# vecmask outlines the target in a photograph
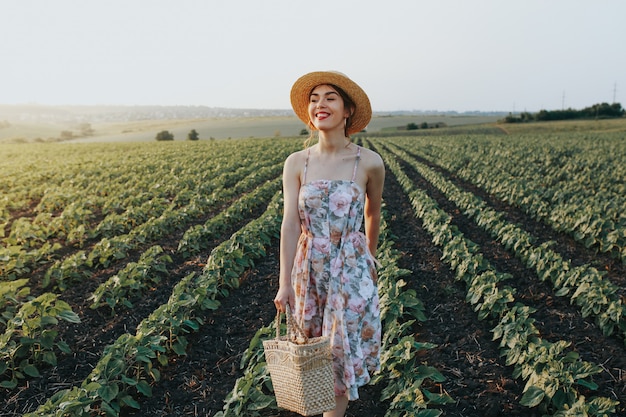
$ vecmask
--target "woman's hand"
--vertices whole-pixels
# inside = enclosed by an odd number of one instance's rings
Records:
[[[280,287],[274,299],[274,304],[278,312],[286,312],[286,305],[289,304],[293,308],[295,301],[295,294],[292,287]]]

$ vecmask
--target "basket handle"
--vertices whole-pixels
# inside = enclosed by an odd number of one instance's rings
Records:
[[[286,314],[287,333],[288,337],[293,343],[302,344],[306,344],[309,338],[298,324],[296,320],[293,319],[289,305],[290,304],[286,304]],[[277,311],[276,322],[276,339],[280,338],[281,313]]]

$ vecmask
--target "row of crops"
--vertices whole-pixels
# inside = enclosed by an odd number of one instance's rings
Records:
[[[269,245],[276,245],[281,219],[280,175],[285,157],[302,146],[298,139],[260,139],[195,143],[7,146],[0,151],[3,162],[0,172],[0,389],[8,397],[20,392],[32,381],[42,377],[77,348],[63,341],[63,329],[82,322],[77,300],[66,299],[63,294],[97,280],[83,296],[89,307],[115,319],[172,275],[171,270],[204,255],[203,266],[172,283],[168,300],[98,353],[89,373],[79,377],[82,382],[49,394],[29,416],[119,415],[124,409],[138,409],[160,381],[162,370],[187,351],[189,335],[204,327],[203,312],[219,309],[222,299],[235,295],[245,272],[266,255]],[[476,319],[493,323],[493,339],[512,374],[526,385],[519,403],[528,408],[540,407],[548,416],[611,415],[619,411],[624,394],[594,393],[598,388],[593,379],[604,367],[579,355],[566,340],[547,340],[535,322],[533,308],[516,299],[516,289],[506,284],[510,278],[481,254],[479,247],[451,224],[450,216],[423,190],[417,187],[408,166],[428,181],[541,279],[553,286],[555,295],[567,298],[608,337],[626,341],[623,281],[608,278],[592,264],[575,265],[546,244],[541,244],[521,225],[513,224],[481,198],[463,189],[427,165],[435,164],[532,216],[556,232],[569,233],[581,246],[626,264],[625,170],[626,144],[619,134],[607,133],[591,137],[579,134],[562,137],[473,135],[469,137],[388,138],[362,141],[381,153],[390,174],[399,181],[416,217],[442,251],[444,260],[467,290],[467,300],[476,312]],[[455,399],[445,393],[446,380],[434,363],[425,364],[419,351],[435,347],[415,339],[416,329],[430,314],[408,285],[414,272],[400,268],[386,216],[379,250],[381,311],[384,327],[382,370],[373,382],[384,386],[381,400],[388,404],[387,416],[413,415],[434,416]],[[223,415],[262,415],[275,407],[260,340],[274,333],[270,322],[252,337],[241,362],[241,375],[224,401]]]
[[[436,202],[423,191],[414,187],[413,182],[401,169],[395,158],[399,157],[416,169],[466,212],[475,215],[480,224],[490,228],[489,222],[478,218],[482,214],[489,213],[489,208],[475,197],[462,193],[439,175],[412,159],[394,144],[395,153],[387,150],[381,152],[386,163],[397,177],[410,200],[416,215],[422,220],[434,243],[442,247],[443,257],[455,274],[457,280],[464,282],[467,288],[466,300],[473,305],[479,319],[492,319],[496,324],[492,331],[494,341],[498,341],[502,356],[506,359],[506,364],[514,367],[514,376],[521,378],[526,382],[521,403],[529,407],[543,406],[559,415],[607,415],[615,411],[616,402],[606,397],[586,398],[578,392],[577,387],[598,388],[587,378],[601,371],[601,365],[582,360],[574,351],[565,351],[571,344],[562,340],[548,341],[543,339],[532,315],[536,311],[515,299],[516,290],[505,283],[511,277],[499,271],[482,255],[478,246],[452,225],[450,215],[438,207]],[[624,311],[618,298],[616,320],[623,329],[624,321]],[[529,251],[523,255],[537,263],[541,253],[532,252],[532,248],[524,248]],[[509,232],[517,226],[510,224],[497,224],[496,231]],[[510,247],[524,247],[530,240],[522,240],[510,243]],[[385,143],[380,149],[389,146]]]

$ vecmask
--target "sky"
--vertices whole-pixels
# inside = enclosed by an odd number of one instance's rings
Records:
[[[3,0],[0,4],[0,104],[89,105],[191,105],[233,108],[290,109],[289,92],[294,80],[309,71],[336,70],[348,75],[368,93],[374,111],[427,110],[452,111],[533,111],[569,108],[581,109],[597,103],[615,101],[626,104],[626,1],[620,0],[312,0]]]

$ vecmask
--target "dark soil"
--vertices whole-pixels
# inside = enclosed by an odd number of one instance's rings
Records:
[[[439,408],[446,417],[524,416],[540,416],[541,412],[519,405],[525,382],[512,377],[513,368],[505,364],[491,333],[494,323],[478,320],[470,304],[465,303],[465,284],[456,281],[448,266],[441,261],[442,255],[413,213],[409,202],[392,174],[388,173],[385,185],[384,198],[396,249],[401,253],[399,266],[413,272],[405,279],[425,304],[428,320],[417,326],[416,339],[434,343],[437,347],[422,354],[421,361],[438,369],[448,379],[440,385],[431,384],[427,389],[447,392],[456,402]],[[179,357],[161,370],[162,378],[153,388],[153,398],[142,399],[140,411],[125,409],[122,414],[127,417],[188,416],[211,416],[222,409],[224,399],[243,372],[239,366],[242,355],[256,331],[273,320],[275,312],[272,300],[277,289],[278,261],[277,241],[268,255],[243,277],[240,288],[223,300],[219,309],[203,313],[204,324],[199,331],[190,335],[187,355]],[[191,260],[175,259],[162,283],[130,309],[120,308],[113,316],[108,309],[90,310],[88,297],[98,285],[122,267],[128,260],[96,273],[91,280],[75,285],[61,295],[81,317],[81,325],[61,325],[61,336],[71,347],[73,355],[59,355],[59,366],[44,370],[43,377],[29,380],[27,385],[12,391],[0,391],[0,416],[17,416],[34,410],[55,392],[81,383],[98,360],[104,348],[123,333],[133,333],[139,322],[167,299],[174,284],[192,271],[200,272],[210,250]],[[408,175],[434,198],[469,239],[480,245],[482,254],[500,271],[509,273],[514,277],[506,283],[516,288],[518,301],[536,308],[536,324],[545,340],[568,340],[583,359],[601,365],[605,371],[593,378],[599,386],[598,391],[585,393],[586,397],[600,395],[619,400],[618,415],[626,415],[626,358],[624,341],[616,337],[605,337],[591,319],[583,319],[579,311],[567,299],[555,296],[554,291],[480,229],[457,208],[408,166],[403,166]],[[609,272],[608,277],[624,289],[624,266],[611,259],[586,249],[567,236],[555,232],[516,209],[506,205],[442,169],[435,167],[459,186],[480,196],[541,240],[556,240],[555,250],[574,263],[590,263]],[[347,416],[384,416],[388,404],[380,401],[382,386],[369,385],[360,390],[361,399],[350,404]],[[174,254],[180,234],[158,242],[168,253]],[[263,415],[287,417],[295,414],[267,410]]]

